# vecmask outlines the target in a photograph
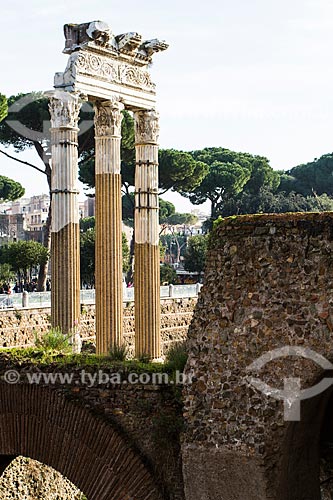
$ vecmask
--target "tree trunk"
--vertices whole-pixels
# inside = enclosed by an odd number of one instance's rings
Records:
[[[211,200],[211,220],[214,220],[215,216],[216,206],[216,202],[213,200]]]
[[[45,171],[47,178],[49,189],[50,198],[50,202],[47,219],[44,227],[43,242],[44,247],[48,249],[49,253],[51,250],[51,232],[52,210],[52,199],[51,176],[51,169],[47,163]],[[38,277],[37,291],[46,291],[46,284],[50,257],[45,263],[40,265]]]
[[[31,167],[41,173],[46,175],[49,189],[50,201],[50,205],[48,213],[48,217],[45,225],[45,229],[43,237],[43,244],[50,252],[51,246],[51,207],[52,197],[51,178],[52,170],[49,161],[50,155],[50,151],[47,147],[45,150],[41,143],[37,141],[33,141],[33,144],[38,155],[41,160],[44,164],[45,170],[44,170],[28,162],[23,161],[10,155],[3,151],[0,151],[1,153],[17,162]],[[45,291],[48,270],[49,264],[49,260],[46,263],[40,266],[38,277],[38,282],[37,287],[38,291]]]
[[[178,240],[177,236],[175,239],[177,247],[177,255],[176,262],[178,265],[180,261],[180,257],[181,249],[180,245],[178,241]]]
[[[133,233],[132,238],[130,244],[129,266],[128,273],[127,271],[126,278],[126,282],[129,283],[133,283],[134,277],[134,259],[135,239],[135,229],[133,226]]]

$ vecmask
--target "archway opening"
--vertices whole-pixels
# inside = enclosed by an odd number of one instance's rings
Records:
[[[0,410],[0,455],[4,455],[3,464],[11,460],[9,456],[26,456],[52,467],[66,477],[84,493],[89,500],[161,500],[163,496],[162,488],[156,481],[153,471],[142,453],[130,440],[120,427],[99,413],[68,397],[67,393],[45,387],[25,384],[8,385],[0,383],[0,398],[2,402]]]

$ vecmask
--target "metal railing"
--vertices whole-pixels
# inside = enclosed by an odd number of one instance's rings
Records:
[[[38,308],[42,308],[51,307],[51,292],[22,292],[24,293],[0,294],[0,309]],[[174,298],[186,298],[197,297],[200,291],[202,285],[198,283],[199,284],[187,285],[177,285],[161,286],[161,299]],[[88,305],[95,305],[95,289],[85,289],[81,291],[81,304]],[[124,288],[123,293],[123,302],[130,302],[134,301],[134,287],[129,288]]]

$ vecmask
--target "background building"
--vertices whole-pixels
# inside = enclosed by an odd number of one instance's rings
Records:
[[[42,243],[43,239],[43,229],[47,220],[50,203],[50,198],[48,194],[41,194],[26,198],[22,198],[13,202],[8,202],[0,204],[0,244],[4,244],[11,241],[24,240],[33,240]],[[95,198],[88,198],[79,204],[80,218],[94,216],[95,214]]]

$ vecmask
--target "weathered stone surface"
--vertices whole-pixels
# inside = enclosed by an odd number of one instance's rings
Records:
[[[301,422],[285,422],[283,403],[261,393],[249,385],[247,367],[267,351],[286,346],[299,346],[309,348],[333,361],[332,325],[333,303],[333,213],[321,214],[295,214],[252,216],[232,218],[222,221],[213,234],[204,284],[189,332],[190,354],[186,371],[193,376],[193,384],[187,386],[184,393],[186,426],[183,449],[186,496],[188,500],[259,500],[320,500],[319,474],[321,442],[333,442],[328,430],[323,436],[325,414],[327,422],[332,421],[330,401],[331,388],[316,398],[301,402]],[[284,379],[300,377],[302,388],[314,386],[324,375],[324,370],[312,361],[298,357],[282,357],[266,364],[256,376],[274,388],[283,388]]]
[[[84,500],[83,494],[71,483],[59,473],[53,469],[37,461],[24,457],[19,457],[13,460],[0,478],[0,498],[3,500]]]

